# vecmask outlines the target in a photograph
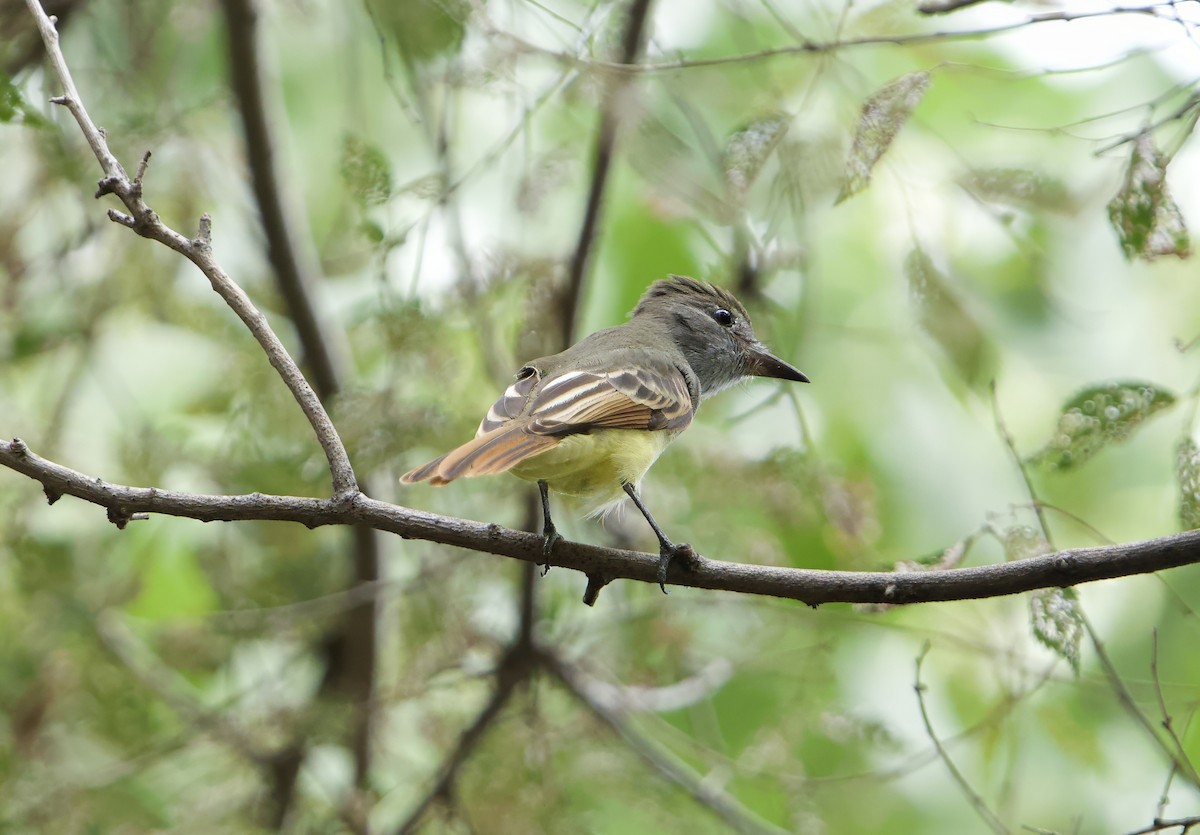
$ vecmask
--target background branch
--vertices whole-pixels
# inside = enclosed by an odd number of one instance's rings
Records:
[[[586,281],[617,136],[617,128],[622,115],[621,106],[621,94],[627,84],[622,78],[608,79],[601,107],[594,148],[592,174],[584,214],[575,248],[569,265],[567,282],[563,292],[559,320],[561,324],[560,351],[576,341],[581,298]],[[635,65],[644,41],[643,33],[653,0],[631,0],[623,33],[620,62],[622,66]]]
[[[461,764],[469,757],[476,743],[497,716],[513,689],[531,679],[539,665],[528,661],[542,658],[536,649],[535,631],[538,618],[537,593],[538,565],[527,561],[521,568],[518,603],[518,622],[516,633],[496,674],[496,689],[493,697],[463,734],[458,745],[448,756],[441,769],[442,775],[432,791],[416,808],[400,831],[407,832],[415,828],[433,801],[451,794]],[[561,328],[555,344],[545,346],[544,350],[554,352],[564,350],[575,341],[587,271],[597,234],[597,226],[617,137],[617,126],[621,116],[618,91],[626,82],[616,79],[607,85],[601,102],[590,185],[578,239],[570,264],[567,283],[562,292],[558,318]],[[652,0],[632,0],[627,13],[622,41],[621,61],[632,63],[641,51],[646,20]],[[538,531],[541,516],[539,503],[530,492],[526,506],[526,528]],[[458,232],[460,255],[465,273],[469,266],[456,216],[452,227]],[[589,575],[584,600],[589,606],[594,603],[598,588],[593,592],[593,575]],[[446,142],[437,144],[444,172],[449,173]]]
[[[248,171],[276,284],[283,299],[303,350],[302,360],[316,392],[324,402],[330,403],[342,389],[343,365],[333,331],[325,325],[312,298],[317,283],[316,268],[299,242],[310,236],[294,234],[305,225],[292,208],[293,201],[285,197],[285,178],[281,175],[271,119],[278,109],[265,78],[260,43],[259,11],[254,0],[222,0],[229,46],[230,86],[234,93],[245,140]]]
[[[1192,719],[1195,568],[1079,593],[1049,589],[1006,599],[895,611],[898,603],[1003,594],[1198,561],[1194,534],[1118,547],[1094,526],[1127,541],[1200,526],[1200,453],[1194,444],[1195,355],[1180,348],[1196,332],[1197,288],[1180,268],[1192,206],[1180,185],[1199,148],[1188,135],[1200,71],[1195,0],[1084,9],[963,8],[953,20],[928,20],[916,5],[882,18],[853,0],[820,11],[799,2],[715,0],[698,9],[708,24],[643,49],[665,7],[628,0],[583,5],[354,2],[279,11],[260,0],[82,4],[62,45],[124,171],[100,183],[113,219],[148,236],[160,219],[140,209],[148,146],[163,162],[147,197],[177,229],[206,208],[222,225],[220,258],[267,316],[375,485],[329,493],[308,434],[225,309],[167,252],[111,231],[81,197],[91,159],[46,97],[60,91],[49,63],[0,80],[0,155],[8,164],[12,210],[0,216],[0,438],[23,437],[0,451],[26,478],[0,476],[1,731],[19,756],[0,759],[0,819],[33,831],[195,824],[223,829],[470,830],[503,819],[524,830],[586,828],[594,815],[636,827],[865,831],[979,827],[912,710],[913,656],[926,638],[947,662],[921,669],[929,693],[952,693],[966,725],[942,744],[973,783],[971,762],[987,762],[997,778],[976,788],[1001,821],[1128,832],[1158,821],[1189,822],[1194,782],[1144,735],[1149,727],[1184,762]],[[485,389],[519,357],[558,351],[601,308],[636,296],[652,278],[677,271],[720,276],[794,336],[779,352],[838,384],[770,395],[758,386],[721,400],[653,475],[666,514],[717,560],[672,575],[679,585],[733,590],[734,596],[614,584],[596,610],[570,599],[608,579],[652,577],[652,557],[625,550],[641,530],[580,528],[578,537],[617,549],[563,543],[543,581],[536,510],[524,522],[515,481],[470,482],[401,499],[440,516],[391,505],[384,474],[465,430]],[[941,271],[923,284],[905,267],[913,306],[873,304],[901,272],[900,226]],[[1029,504],[978,400],[995,377],[1011,430],[998,430],[1039,500]],[[40,42],[23,0],[0,0],[0,29],[23,19],[4,61]],[[291,520],[300,524],[191,525],[156,519],[122,535],[100,521],[125,526],[156,512],[200,519]],[[1059,543],[1111,546],[1045,555],[1035,514],[1063,511]],[[1080,647],[1076,612],[1103,599],[1095,653]],[[1145,165],[1092,152],[1143,135]],[[813,612],[749,593],[806,601],[886,600]],[[1112,214],[1158,198],[1157,229]],[[833,204],[865,163],[870,196]],[[129,640],[97,642],[98,614],[127,627]],[[1130,803],[1113,807],[1102,776],[1118,773]],[[52,500],[75,491],[85,503],[40,508],[35,479]],[[344,592],[352,539],[358,577],[386,576]],[[134,485],[161,485],[189,493],[104,484],[53,462]],[[1067,438],[1073,459],[1056,470],[1045,452]],[[1151,377],[1122,384],[1095,375],[1140,370]],[[1063,346],[1052,363],[1028,363],[1047,344]],[[506,563],[425,543],[503,554]],[[1029,721],[1055,730],[1031,743]],[[998,45],[1021,59],[997,66]],[[396,84],[398,56],[413,89]],[[1061,88],[1062,72],[1091,82]]]
[[[1080,11],[1058,10],[1033,14],[1019,20],[994,26],[955,30],[944,30],[893,35],[869,35],[824,41],[810,40],[795,44],[726,56],[628,64],[578,56],[543,48],[508,33],[501,33],[524,51],[544,54],[568,65],[631,75],[662,73],[754,63],[785,56],[828,54],[859,47],[874,46],[897,46],[979,39],[1045,23],[1064,22],[1124,15],[1155,17],[1171,20],[1167,11],[1169,3],[1137,6],[1115,6],[1110,8]]]
[[[333,349],[341,341],[322,319],[313,300],[317,269],[299,240],[309,240],[309,233],[294,234],[306,226],[285,194],[270,118],[280,109],[264,77],[258,7],[255,0],[222,0],[229,43],[230,83],[235,95],[244,133],[249,172],[274,278],[303,350],[303,360],[320,401],[332,404],[344,389],[342,352]],[[366,789],[370,769],[378,638],[378,609],[374,596],[368,596],[347,611],[345,621],[324,643],[326,683],[344,687],[357,710],[351,749],[354,753],[356,787]],[[356,527],[349,538],[354,586],[369,586],[380,579],[378,534],[370,528]],[[369,495],[374,490],[366,477],[360,479],[360,489]],[[294,779],[299,769],[278,771],[284,779]]]
[[[458,774],[517,689],[529,681],[536,669],[539,660],[534,646],[517,641],[508,649],[493,677],[495,682],[492,694],[472,723],[460,735],[458,742],[441,767],[439,775],[433,786],[396,831],[405,835],[416,831],[425,816],[435,803],[451,801]]]
[[[924,694],[927,688],[921,681],[921,669],[931,645],[927,642],[915,661],[915,673],[914,688],[923,725],[927,735],[933,744],[937,753],[961,791],[982,821],[997,835],[1009,835],[1010,830],[974,789],[952,759],[934,730],[927,708]]]
[[[338,495],[357,492],[356,478],[343,444],[321,402],[282,343],[247,295],[224,271],[213,256],[211,244],[211,222],[207,214],[201,217],[198,237],[189,239],[167,226],[142,198],[143,179],[150,153],[143,158],[136,176],[132,180],[109,148],[104,134],[91,119],[76,87],[60,47],[57,30],[37,0],[25,0],[36,21],[52,65],[66,95],[51,100],[68,108],[74,117],[104,172],[96,197],[114,193],[122,202],[130,214],[109,210],[109,217],[143,236],[158,241],[194,263],[209,280],[213,288],[245,323],[291,392],[312,426],[329,463],[333,492]]]
[[[1125,834],[1128,835],[1148,835],[1152,833],[1162,832],[1169,829],[1179,829],[1178,835],[1187,835],[1195,828],[1200,826],[1200,816],[1187,817],[1171,819],[1156,819],[1150,825]]]
[[[543,663],[549,672],[602,723],[615,733],[643,760],[669,782],[683,789],[698,803],[710,809],[735,831],[755,835],[773,835],[784,831],[767,823],[743,807],[720,788],[694,773],[682,763],[632,728],[620,711],[594,697],[573,667],[550,655],[543,655]]]

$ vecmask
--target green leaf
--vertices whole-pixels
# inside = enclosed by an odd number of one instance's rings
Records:
[[[1016,525],[1005,530],[1003,542],[1006,560],[1011,561],[1019,561],[1047,554],[1052,550],[1041,533],[1032,527],[1021,525]]]
[[[1083,622],[1078,607],[1076,593],[1070,589],[1055,588],[1034,590],[1029,597],[1031,628],[1038,641],[1068,661],[1078,675]],[[1003,541],[1006,559],[1010,561],[1019,561],[1047,554],[1052,550],[1041,532],[1029,526],[1017,525],[1006,530]]]
[[[743,201],[746,194],[757,178],[764,164],[787,133],[790,126],[791,117],[788,113],[774,112],[755,120],[729,137],[723,150],[721,160],[726,182],[731,195],[739,202]]]
[[[1148,261],[1167,254],[1183,258],[1191,254],[1189,237],[1182,214],[1169,193],[1166,180],[1167,160],[1157,151],[1150,136],[1146,133],[1135,141],[1123,186],[1107,206],[1109,219],[1117,234],[1125,257],[1129,260],[1139,257]]]
[[[48,122],[39,114],[30,108],[19,90],[7,75],[0,73],[0,124],[15,123],[37,128],[44,128]]]
[[[1079,672],[1080,648],[1083,631],[1083,619],[1078,607],[1077,596],[1072,589],[1038,589],[1031,593],[1029,600],[1031,628],[1038,641],[1068,661],[1075,673]],[[1006,560],[1019,561],[1049,554],[1052,550],[1041,532],[1029,526],[1017,525],[1006,530],[1003,539]]]
[[[916,307],[919,324],[942,348],[963,378],[969,382],[977,380],[985,366],[986,352],[985,334],[949,288],[946,279],[934,266],[928,255],[918,246],[907,256],[904,267],[912,300]]]
[[[839,203],[862,190],[869,184],[873,168],[888,149],[930,86],[931,78],[930,73],[922,71],[903,76],[881,89],[867,100],[862,109],[850,154],[845,166],[842,188],[835,202]]]
[[[1172,405],[1176,399],[1174,395],[1151,384],[1140,382],[1115,382],[1084,389],[1063,406],[1056,433],[1045,447],[1028,460],[1032,464],[1063,470],[1082,464],[1107,444],[1124,441],[1136,427],[1155,413]]]
[[[392,191],[392,176],[390,164],[381,149],[354,134],[346,134],[343,139],[343,145],[340,171],[344,181],[358,203],[364,207],[383,204],[390,196]]]
[[[9,123],[15,120],[19,114],[23,101],[21,94],[6,75],[0,74],[0,123]]]
[[[397,2],[390,0],[371,0],[369,7],[378,26],[393,36],[401,51],[412,61],[425,62],[438,57],[444,53],[458,51],[465,37],[465,22],[471,10],[466,0],[404,0]]]
[[[1187,438],[1180,444],[1177,456],[1177,480],[1180,495],[1179,506],[1180,521],[1183,530],[1200,529],[1200,449],[1192,439]]]
[[[963,187],[983,200],[1022,208],[1067,213],[1075,210],[1075,202],[1063,181],[1040,172],[1021,169],[993,168],[972,171],[960,180]]]
[[[1080,646],[1084,628],[1076,594],[1071,588],[1038,589],[1030,594],[1030,618],[1034,636],[1045,646],[1055,652],[1069,662],[1074,672],[1078,675],[1080,664]]]

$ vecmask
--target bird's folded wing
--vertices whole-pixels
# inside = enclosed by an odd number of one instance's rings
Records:
[[[478,427],[476,437],[479,437],[512,421],[524,413],[532,391],[541,377],[533,366],[526,366],[518,372],[515,380],[492,406]]]
[[[640,429],[650,431],[683,429],[691,422],[695,402],[683,373],[670,363],[630,362],[617,368],[592,371],[570,371],[550,377],[539,387],[538,371],[529,367],[522,369],[516,380],[490,409],[473,440],[402,477],[405,484],[428,479],[436,485],[461,477],[505,472],[521,462],[558,444],[563,437],[602,428]]]
[[[656,367],[631,364],[625,367],[602,371],[571,371],[546,381],[535,394],[526,413],[530,419],[530,431],[540,434],[571,434],[588,431],[593,428],[618,428],[652,430],[684,429],[690,422],[695,408],[683,374],[675,366]]]

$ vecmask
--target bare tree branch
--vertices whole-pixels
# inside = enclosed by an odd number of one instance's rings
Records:
[[[604,724],[617,734],[631,750],[653,767],[662,777],[686,791],[695,801],[711,810],[737,832],[758,835],[771,835],[783,830],[759,818],[718,787],[709,783],[630,727],[620,712],[592,695],[573,669],[548,653],[542,653],[541,664],[577,699]]]
[[[235,95],[245,136],[247,166],[267,245],[267,252],[276,280],[303,349],[302,359],[316,391],[323,401],[330,402],[340,392],[342,372],[339,352],[334,351],[335,337],[323,323],[312,298],[316,277],[312,259],[300,247],[295,230],[303,229],[303,223],[291,209],[293,202],[285,198],[284,181],[280,174],[270,118],[274,110],[264,77],[259,42],[259,13],[255,0],[222,0],[229,46],[230,85]]]
[[[592,251],[617,135],[617,128],[621,115],[620,94],[625,85],[620,79],[610,79],[606,86],[601,109],[593,159],[592,176],[582,224],[570,266],[561,304],[561,350],[575,342],[580,303]],[[642,48],[644,31],[652,0],[631,0],[623,36],[620,62],[621,66],[633,66]]]
[[[438,780],[396,831],[405,835],[415,831],[430,808],[437,802],[451,800],[458,772],[466,762],[518,687],[529,681],[540,664],[541,655],[533,645],[518,641],[509,648],[494,676],[495,686],[491,696],[472,724],[461,733],[458,743],[443,765]]]
[[[1136,141],[1142,137],[1150,134],[1162,127],[1174,121],[1180,121],[1192,117],[1193,123],[1200,112],[1200,92],[1193,92],[1178,108],[1164,116],[1143,126],[1139,129],[1123,135],[1095,151],[1095,156],[1100,156],[1121,146]]]
[[[590,701],[610,710],[628,713],[652,712],[656,713],[680,710],[710,698],[726,684],[734,674],[734,665],[726,658],[716,657],[696,673],[672,684],[657,686],[629,685],[616,685],[590,677],[582,672],[574,673],[577,685],[586,690]]]
[[[1188,753],[1175,729],[1174,720],[1168,708],[1159,672],[1159,653],[1158,630],[1156,627],[1152,633],[1151,675],[1161,717],[1161,724],[1173,744],[1178,760],[1172,762],[1158,804],[1156,819],[1161,819],[1169,802],[1169,791],[1174,779],[1179,772],[1179,761],[1191,763]]]
[[[974,5],[978,5],[988,0],[927,0],[917,5],[917,11],[922,14],[929,15],[944,14],[959,10]]]
[[[1128,833],[1125,835],[1147,835],[1170,829],[1179,829],[1178,835],[1186,835],[1193,829],[1200,826],[1200,815],[1182,818],[1172,819],[1156,819],[1148,826]]]
[[[1178,774],[1195,788],[1200,788],[1200,774],[1183,749],[1177,749],[1160,735],[1155,722],[1141,708],[1121,677],[1098,634],[1092,626],[1090,620],[1081,612],[1085,629],[1108,682],[1119,703],[1140,726],[1168,758]]]
[[[490,34],[508,39],[521,52],[544,55],[571,66],[630,75],[661,73],[738,64],[748,64],[783,56],[803,54],[827,54],[858,47],[878,45],[903,45],[979,39],[1043,23],[1064,22],[1119,15],[1141,15],[1176,22],[1167,13],[1169,2],[1138,6],[1114,6],[1109,8],[1082,11],[1058,10],[1029,15],[1025,18],[996,26],[957,30],[943,30],[894,35],[871,35],[827,41],[809,41],[737,55],[655,62],[645,62],[628,64],[589,58],[540,47],[505,31],[493,29]]]
[[[912,573],[834,571],[753,565],[698,558],[694,567],[672,566],[668,581],[677,586],[720,590],[798,600],[810,605],[839,602],[903,604],[998,597],[1044,588],[1063,587],[1200,563],[1200,530],[1128,544],[1065,550],[1034,558],[995,565]],[[256,493],[231,496],[204,495],[110,484],[38,457],[21,440],[0,441],[0,465],[39,481],[51,502],[69,494],[107,509],[110,521],[123,528],[134,513],[155,513],[208,521],[267,520],[297,522],[312,528],[327,525],[364,525],[407,538],[424,540],[536,563],[545,563],[542,536],[492,524],[422,512],[376,500],[361,494],[322,499]],[[557,545],[550,564],[606,577],[656,583],[657,555],[563,541]]]
[[[521,570],[517,631],[496,674],[496,687],[493,697],[483,708],[472,725],[464,732],[457,747],[448,755],[438,782],[401,827],[400,832],[413,831],[434,801],[452,796],[458,771],[517,686],[532,679],[541,657],[535,642],[535,628],[538,616],[537,597],[537,564],[528,561]],[[579,235],[570,266],[567,283],[560,298],[559,318],[561,325],[557,346],[548,350],[564,350],[574,341],[588,265],[596,236],[600,213],[615,144],[619,117],[618,93],[624,82],[615,79],[605,88],[597,131],[591,182]],[[624,63],[634,62],[641,49],[645,24],[652,0],[632,0],[627,15],[621,57]],[[589,605],[593,604],[602,584],[596,574],[589,574],[584,600]],[[536,531],[540,515],[538,503],[531,497],[527,509],[527,527]],[[447,184],[451,181],[446,151],[447,145],[443,132],[437,145]],[[469,266],[461,237],[458,233],[460,255],[465,269]]]
[[[109,148],[104,134],[88,114],[63,56],[54,22],[45,14],[38,0],[25,0],[36,21],[52,65],[66,94],[50,100],[67,108],[74,117],[104,172],[95,196],[114,194],[123,202],[128,214],[110,209],[109,217],[143,236],[159,242],[187,258],[208,278],[213,288],[245,323],[297,401],[312,427],[329,462],[334,495],[355,494],[358,490],[355,475],[342,442],[322,404],[302,373],[264,317],[241,288],[223,270],[213,256],[211,244],[211,220],[207,214],[201,216],[197,237],[189,239],[164,224],[142,198],[142,182],[149,155],[143,157],[136,176],[131,178]]]
[[[930,649],[930,645],[927,641],[916,659],[914,689],[917,697],[919,710],[923,725],[940,758],[946,766],[952,777],[972,807],[987,826],[998,835],[1009,835],[1010,830],[973,788],[951,758],[944,746],[936,734],[929,716],[924,695],[926,688],[921,679],[921,671],[924,660]]]
[[[259,9],[255,0],[222,0],[229,43],[230,84],[235,94],[245,136],[248,166],[274,276],[303,350],[303,361],[321,400],[330,403],[343,391],[344,366],[340,351],[335,351],[335,333],[323,322],[313,299],[317,271],[308,252],[297,242],[310,236],[295,234],[304,227],[285,194],[284,179],[280,174],[270,117],[277,109],[264,77],[260,45]],[[345,623],[324,643],[327,671],[334,671],[358,708],[351,748],[354,754],[356,787],[366,788],[370,768],[377,642],[377,607],[374,597],[367,597],[347,611]],[[355,586],[371,585],[379,579],[379,534],[368,528],[356,528],[351,537]],[[277,774],[284,779],[294,779],[299,769],[283,769]],[[365,478],[360,488],[368,494],[374,491]]]
[[[223,712],[207,708],[190,692],[191,687],[181,675],[157,659],[131,632],[112,611],[103,611],[96,620],[96,629],[103,643],[142,684],[153,691],[177,713],[191,724],[229,747],[249,762],[260,765],[268,764],[272,756],[265,745],[253,739],[247,729],[240,727]]]
[[[452,793],[459,768],[472,752],[476,742],[494,719],[517,685],[531,679],[536,669],[534,664],[513,664],[511,659],[538,657],[534,636],[537,617],[537,563],[527,562],[521,570],[517,631],[496,674],[496,688],[493,698],[482,710],[473,724],[464,732],[459,744],[443,765],[442,776],[430,794],[421,802],[399,831],[406,832],[414,829],[432,803]],[[616,139],[619,112],[617,104],[619,81],[607,85],[603,99],[596,139],[591,182],[579,235],[570,266],[567,283],[560,298],[559,318],[561,325],[557,345],[547,350],[563,350],[573,342],[586,279]],[[626,63],[634,62],[641,49],[645,24],[652,0],[632,0],[627,17],[620,60]],[[599,590],[597,575],[589,574],[584,599],[589,606],[594,603]],[[540,515],[538,503],[530,496],[526,527],[536,530]],[[439,158],[446,164],[445,142],[439,144]],[[462,252],[464,266],[468,263]]]

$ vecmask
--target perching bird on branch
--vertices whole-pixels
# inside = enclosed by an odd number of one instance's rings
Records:
[[[538,483],[542,502],[546,559],[560,537],[550,517],[548,489],[575,499],[597,516],[628,495],[653,529],[660,543],[658,579],[663,591],[671,559],[693,557],[690,545],[671,543],[637,493],[641,479],[668,444],[689,425],[702,400],[749,376],[809,382],[803,373],[770,353],[755,335],[745,308],[727,291],[691,278],[675,276],[651,284],[625,324],[600,330],[562,352],[527,362],[481,423],[474,439],[401,477],[408,484],[427,480],[441,486],[458,478],[507,472]]]

